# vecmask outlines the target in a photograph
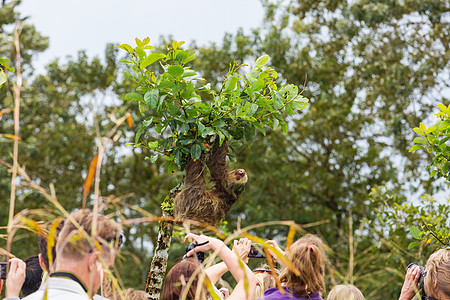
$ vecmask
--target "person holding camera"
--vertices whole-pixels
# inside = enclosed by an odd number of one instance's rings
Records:
[[[197,253],[202,253],[212,250],[217,253],[233,276],[237,283],[233,291],[227,299],[230,300],[253,299],[256,286],[256,282],[252,273],[246,264],[241,262],[237,254],[230,249],[220,240],[207,236],[190,233],[185,236],[185,241],[192,239],[195,243],[192,249],[187,252],[183,261],[175,265],[169,272],[166,277],[162,297],[163,300],[181,299],[196,299],[196,295],[200,299],[205,300],[210,298],[207,287],[212,288],[212,284],[208,276],[207,272],[203,271],[202,267],[197,258]],[[247,288],[244,286],[248,283]]]
[[[16,258],[9,259],[9,271],[6,277],[4,275],[6,272],[6,270],[2,270],[2,279],[6,279],[5,281],[6,288],[6,292],[4,300],[14,300],[19,299],[19,295],[23,284],[25,280],[26,272],[25,274],[26,267],[25,262],[20,259]],[[0,280],[0,293],[2,289],[2,280]]]
[[[399,299],[400,300],[410,300],[415,296],[418,290],[421,290],[421,298],[424,300],[450,300],[450,248],[446,248],[438,251],[431,255],[426,263],[425,268],[411,263],[407,271]]]

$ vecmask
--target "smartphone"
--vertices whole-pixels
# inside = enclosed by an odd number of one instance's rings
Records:
[[[260,244],[252,244],[249,252],[248,257],[257,258],[266,258],[266,256],[262,254],[263,252],[263,250]]]
[[[5,280],[7,277],[7,267],[8,263],[6,262],[0,262],[0,279]]]

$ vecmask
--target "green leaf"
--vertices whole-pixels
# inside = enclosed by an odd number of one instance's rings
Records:
[[[226,80],[225,87],[225,92],[227,92],[232,91],[236,89],[236,85],[239,79],[237,75],[234,75],[230,77]]]
[[[184,68],[178,65],[172,65],[168,67],[168,72],[175,77],[180,77],[184,72]]]
[[[288,132],[288,127],[285,121],[280,121],[280,126],[285,134],[289,133]]]
[[[127,93],[124,98],[124,100],[130,100],[139,101],[143,101],[143,96],[141,94],[134,92],[130,92],[132,93]]]
[[[424,135],[424,130],[420,129],[422,128],[416,127],[412,129],[414,130],[413,131],[420,135],[424,136],[425,134]]]
[[[239,108],[237,113],[237,117],[242,117],[246,115],[249,111],[251,106],[249,102],[246,102],[244,106]]]
[[[251,88],[251,90],[255,92],[261,90],[265,85],[265,81],[261,79],[259,80],[258,80],[252,83]]]
[[[234,141],[229,145],[234,148],[238,148],[242,146],[243,145],[242,142],[236,141]]]
[[[260,123],[256,122],[252,123],[254,126],[262,132],[265,137],[266,133],[266,132],[264,128]]]
[[[250,143],[253,141],[256,135],[256,132],[255,127],[249,124],[244,127],[244,136],[247,142]]]
[[[145,116],[145,112],[146,108],[145,104],[143,102],[139,102],[139,111],[142,116]]]
[[[150,65],[158,60],[166,57],[166,55],[161,53],[153,53],[146,57],[140,64],[140,68],[143,69]]]
[[[136,134],[135,139],[135,144],[139,144],[139,140],[142,134],[145,129],[145,127],[141,127]]]
[[[181,164],[182,152],[180,150],[176,150],[174,157],[174,161],[176,165],[180,166]]]
[[[198,122],[198,134],[201,136],[205,130],[205,126],[200,122]]]
[[[155,126],[155,131],[159,134],[161,134],[162,130],[164,127],[164,125],[158,124],[156,125]]]
[[[182,63],[185,64],[195,59],[196,55],[194,51],[193,53],[192,53],[187,57],[184,59],[183,59]]]
[[[188,131],[189,129],[189,125],[187,123],[183,123],[180,127],[178,133],[180,135]]]
[[[162,113],[162,109],[164,102],[165,97],[166,99],[167,94],[165,94],[161,96],[158,102],[157,113],[157,114],[161,115]]]
[[[135,41],[138,47],[142,47],[143,45],[142,41],[138,38],[136,36]]]
[[[133,75],[129,72],[125,71],[123,73],[125,78],[132,79],[134,79]]]
[[[159,94],[159,90],[157,89],[151,89],[144,95],[144,99],[147,105],[150,109],[152,109],[156,108],[158,104]]]
[[[159,145],[158,141],[154,141],[152,142],[148,142],[148,147],[153,150],[157,150]]]
[[[224,140],[225,140],[225,136],[222,132],[218,131],[217,132],[217,133],[219,137],[219,145],[221,146]]]
[[[1,71],[0,69],[0,86],[2,86],[7,80],[7,76],[2,69]]]
[[[444,174],[448,173],[449,169],[450,169],[450,165],[449,163],[445,163],[440,169],[442,174]]]
[[[415,151],[419,149],[425,148],[425,147],[424,145],[416,144],[414,145],[413,145],[409,151],[410,153]]]
[[[143,60],[142,59],[147,56],[146,52],[140,47],[136,47],[135,50],[139,57],[139,60]]]
[[[260,69],[265,66],[268,62],[269,61],[269,57],[268,55],[264,55],[260,57],[256,60],[255,66],[256,68],[260,68]]]
[[[175,85],[175,83],[171,81],[167,80],[163,80],[158,86],[159,89],[166,88],[173,88]]]
[[[418,239],[420,239],[420,233],[421,233],[420,229],[416,228],[418,227],[413,226],[411,227],[410,228],[410,232],[413,237],[413,238]]]
[[[440,122],[438,126],[438,130],[441,131],[442,131],[449,128],[450,126],[450,121],[446,120],[445,120],[441,122]]]
[[[201,146],[198,144],[193,144],[190,150],[191,156],[194,161],[200,158],[202,152],[201,150]]]
[[[411,249],[420,244],[419,242],[412,242],[408,245],[408,249]]]
[[[418,144],[428,145],[428,142],[426,138],[422,137],[416,137],[413,141],[413,143]]]
[[[295,113],[295,112],[292,107],[292,105],[291,107],[292,102],[290,103],[285,106],[285,110],[288,115],[291,116]]]
[[[308,99],[300,95],[296,97],[292,103],[291,101],[292,107],[296,110],[301,110],[307,107],[308,105]]]
[[[442,104],[439,104],[437,105],[439,108],[443,113],[447,113],[448,110],[446,106]]]
[[[159,156],[158,155],[154,155],[150,157],[150,161],[151,163],[155,163],[157,160]]]
[[[247,114],[247,116],[253,116],[258,109],[260,107],[257,104],[253,103],[251,103],[250,106],[250,108]]]
[[[428,134],[436,130],[436,127],[434,126],[430,127],[425,131],[425,134]]]
[[[126,44],[125,44],[118,45],[119,48],[124,50],[130,53],[130,54],[134,53],[134,50],[130,45]]]
[[[148,118],[142,121],[143,126],[146,127],[147,127],[152,124],[153,118],[154,117],[149,117],[151,118]]]
[[[10,64],[10,60],[7,58],[1,58],[0,56],[0,65],[7,66]]]
[[[438,172],[438,170],[434,170],[430,173],[430,177],[434,177]]]

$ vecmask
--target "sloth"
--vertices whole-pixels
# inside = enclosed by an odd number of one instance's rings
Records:
[[[211,155],[206,159],[206,164],[200,159],[195,161],[189,156],[186,166],[184,184],[183,189],[178,193],[174,199],[174,216],[177,218],[189,219],[194,220],[214,226],[220,223],[225,217],[230,210],[233,204],[240,200],[243,191],[247,182],[247,175],[245,169],[239,169],[229,172],[226,168],[226,163],[227,145],[225,140],[219,147],[219,140],[216,136]],[[211,180],[215,186],[210,190],[206,190],[205,170],[206,166],[210,169]]]

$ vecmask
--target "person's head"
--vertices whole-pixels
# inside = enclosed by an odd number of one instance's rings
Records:
[[[199,293],[201,293],[200,299],[206,299],[207,295],[208,295],[206,287],[204,283],[200,282],[202,275],[201,270],[197,270],[202,266],[193,258],[188,258],[178,263],[170,269],[166,277],[163,290],[162,299],[165,300],[178,299],[186,293],[186,300],[195,299],[198,288],[200,289]],[[206,275],[204,280],[208,280]],[[190,283],[191,279],[193,283]]]
[[[254,299],[262,298],[264,296],[264,292],[268,289],[276,286],[275,278],[272,274],[272,270],[267,265],[263,265],[252,271],[256,280],[256,287]]]
[[[365,300],[364,296],[360,290],[356,287],[352,285],[348,284],[346,285],[338,285],[333,288],[328,295],[327,300]]]
[[[141,290],[135,290],[130,288],[120,292],[118,291],[114,292],[112,296],[111,300],[124,300],[122,299],[129,300],[147,300],[148,296],[146,292]]]
[[[56,245],[56,271],[69,271],[73,272],[86,284],[88,289],[91,294],[95,294],[98,290],[102,282],[104,269],[111,267],[114,262],[116,253],[121,243],[121,226],[108,217],[100,214],[95,214],[88,210],[78,210],[71,213],[69,218],[66,219],[59,235]],[[95,234],[93,231],[93,225],[95,219],[96,227]]]
[[[41,284],[43,271],[40,265],[38,255],[29,258],[24,261],[26,265],[26,277],[21,289],[23,297],[24,297],[38,290]]]
[[[304,297],[312,293],[321,292],[325,292],[324,271],[325,253],[321,246],[322,242],[319,237],[309,235],[297,240],[290,248],[287,257],[289,259],[296,271],[291,270],[291,268],[285,266],[280,276],[280,281],[284,283],[287,289],[291,292],[301,297]]]
[[[424,287],[426,295],[438,299],[450,299],[450,249],[449,248],[445,249],[441,249],[430,256],[425,266],[427,273],[424,279]]]
[[[49,272],[50,270],[50,264],[49,262],[47,244],[48,234],[44,236],[42,235],[38,235],[38,244],[40,252],[40,253],[39,257],[41,266],[45,271]],[[61,219],[56,227],[55,238],[56,240],[64,224],[64,219]],[[51,249],[52,255],[52,260],[54,261],[56,257],[56,248],[54,245]],[[52,222],[48,222],[47,225],[47,233],[50,229],[52,224]]]

